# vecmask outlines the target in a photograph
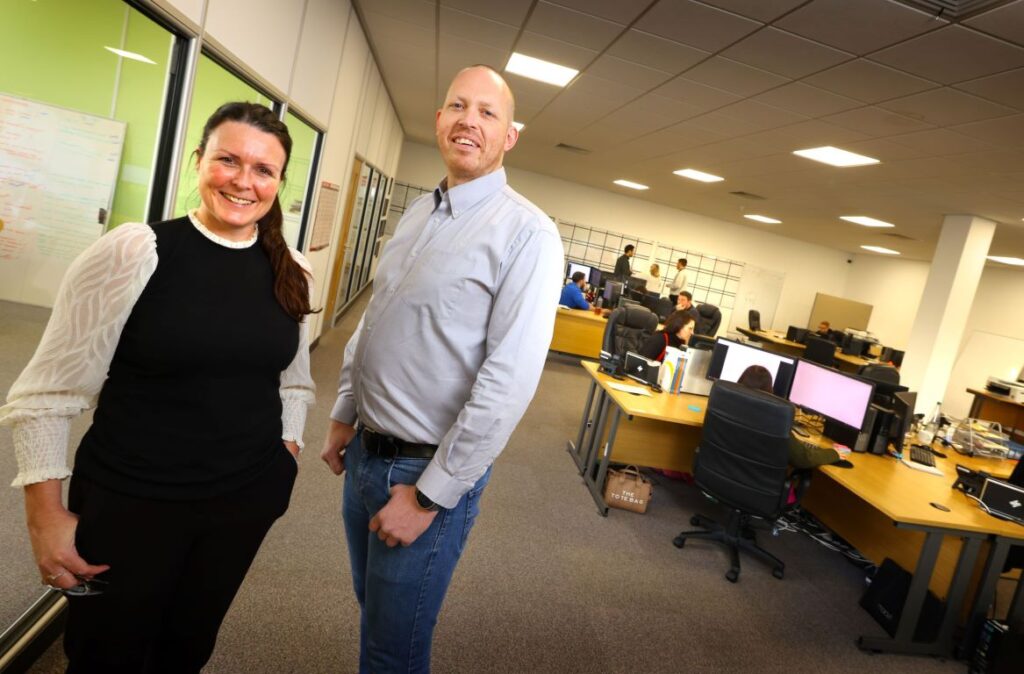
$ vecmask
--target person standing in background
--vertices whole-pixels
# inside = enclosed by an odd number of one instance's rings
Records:
[[[686,289],[687,285],[687,276],[686,272],[687,262],[686,258],[678,258],[676,267],[677,272],[669,288],[669,298],[674,304],[677,303],[678,295]]]
[[[631,244],[624,247],[624,253],[617,259],[613,275],[618,280],[624,282],[632,275],[632,271],[630,258],[635,254],[635,246]]]
[[[342,507],[354,590],[361,609],[359,672],[429,672],[433,631],[451,578],[480,509],[480,497],[491,476],[491,468],[535,394],[552,336],[564,261],[561,238],[551,219],[507,185],[502,156],[517,143],[512,92],[498,72],[485,65],[463,69],[453,80],[435,120],[436,139],[447,173],[436,190],[417,199],[406,211],[380,257],[371,300],[345,350],[337,397],[321,457],[335,474],[345,473]]]

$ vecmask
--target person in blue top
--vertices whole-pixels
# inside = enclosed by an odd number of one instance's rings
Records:
[[[577,271],[571,276],[571,281],[564,286],[561,293],[559,304],[571,308],[588,310],[591,306],[584,297],[582,290],[586,277],[584,273]]]

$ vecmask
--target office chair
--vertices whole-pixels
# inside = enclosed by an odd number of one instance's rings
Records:
[[[833,367],[835,360],[835,345],[832,341],[812,336],[808,336],[803,357],[808,360],[829,367]]]
[[[716,541],[730,549],[730,567],[725,577],[731,582],[737,582],[740,571],[739,550],[743,550],[770,564],[774,577],[782,579],[786,564],[757,544],[751,522],[754,518],[773,522],[783,513],[790,490],[790,481],[787,476],[789,441],[795,410],[788,401],[758,390],[719,379],[710,391],[702,437],[695,462],[694,475],[696,485],[710,498],[728,508],[728,519],[724,525],[699,514],[691,517],[690,524],[701,529],[681,532],[672,542],[681,549],[690,538]]]
[[[660,322],[664,322],[668,316],[675,310],[675,303],[667,298],[659,298],[653,304],[652,309],[658,317]]]
[[[752,309],[748,311],[748,317],[749,329],[752,331],[761,331],[760,312],[757,310]]]
[[[900,378],[900,374],[898,370],[886,364],[878,363],[868,363],[860,367],[857,374],[862,377],[876,382],[890,384],[899,384]]]
[[[891,362],[897,368],[901,367],[904,355],[904,351],[897,350],[890,347],[884,347],[879,357],[880,361],[887,363]]]
[[[719,329],[722,317],[720,311],[716,306],[708,304],[703,304],[697,307],[698,316],[696,322],[694,333],[714,337]]]
[[[714,338],[704,335],[692,334],[687,344],[688,349],[713,350],[716,340]]]
[[[616,369],[620,369],[627,351],[638,351],[646,339],[655,332],[658,322],[657,316],[646,308],[638,305],[621,307],[612,311],[608,318],[601,349],[611,355],[611,360],[618,363]]]

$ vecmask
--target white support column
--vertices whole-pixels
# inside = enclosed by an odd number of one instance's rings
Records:
[[[966,326],[970,310],[980,279],[996,226],[994,222],[973,215],[946,215],[925,287],[912,329],[901,372],[901,383],[918,392],[917,411],[927,413],[943,398]]]

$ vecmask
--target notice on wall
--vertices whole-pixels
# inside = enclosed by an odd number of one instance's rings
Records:
[[[326,248],[330,245],[331,235],[339,198],[340,186],[323,180],[317,202],[317,206],[311,234],[309,251],[314,251]]]
[[[0,219],[4,224],[0,234],[0,299],[52,307],[60,281],[70,262],[104,232],[114,193],[126,129],[122,122],[0,94]]]

